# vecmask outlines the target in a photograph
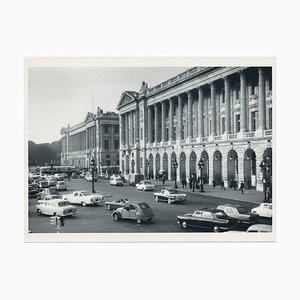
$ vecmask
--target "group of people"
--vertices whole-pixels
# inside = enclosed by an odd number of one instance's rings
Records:
[[[238,184],[236,180],[235,179],[231,179],[229,186],[230,189],[234,188],[234,190],[237,190]],[[239,190],[244,194],[244,192],[245,186],[243,181],[241,181]],[[221,182],[221,190],[224,190],[225,192],[225,185],[223,179]],[[214,189],[216,186],[216,181],[213,179],[212,184]]]

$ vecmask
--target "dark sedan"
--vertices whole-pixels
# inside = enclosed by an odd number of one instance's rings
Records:
[[[189,213],[184,215],[177,216],[179,224],[185,229],[189,227],[189,226],[194,227],[198,227],[210,230],[216,232],[222,231],[226,231],[238,227],[238,220],[235,218],[229,217],[224,211],[216,209],[212,209],[206,208],[207,209],[197,210],[193,213]]]
[[[127,199],[123,200],[125,199],[117,199],[119,200],[109,201],[111,202],[106,202],[105,205],[108,210],[114,210],[120,207],[124,207],[125,205],[128,201]]]

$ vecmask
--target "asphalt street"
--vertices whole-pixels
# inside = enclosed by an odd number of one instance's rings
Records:
[[[150,232],[154,233],[165,232],[206,232],[203,229],[195,228],[182,229],[177,222],[177,215],[194,212],[194,211],[205,207],[214,208],[221,204],[240,204],[248,208],[254,208],[256,204],[221,198],[208,196],[205,194],[194,194],[187,189],[187,199],[185,203],[175,203],[170,205],[166,202],[156,202],[153,198],[153,192],[146,192],[138,191],[135,187],[131,186],[127,183],[122,187],[111,186],[108,180],[102,179],[95,183],[95,191],[111,197],[105,198],[103,204],[96,206],[84,206],[77,205],[77,215],[65,218],[65,226],[61,229],[61,233],[143,233]],[[112,211],[107,210],[104,202],[126,197],[130,201],[142,201],[148,203],[152,210],[155,216],[152,222],[139,224],[133,220],[126,220],[114,221],[111,215]],[[52,233],[56,232],[56,227],[51,226],[49,216],[41,216],[37,214],[35,206],[37,202],[37,198],[29,198],[29,230],[33,233]],[[64,192],[60,192],[61,195],[71,193],[76,190],[86,190],[91,191],[92,184],[82,179],[74,179],[66,182],[68,190]],[[260,219],[260,223],[270,224],[272,221],[265,219]],[[160,190],[162,186],[156,186],[155,191]],[[247,228],[241,228],[238,230],[244,230]]]

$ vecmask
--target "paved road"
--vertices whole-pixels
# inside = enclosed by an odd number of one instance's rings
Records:
[[[153,193],[138,191],[133,187],[126,184],[122,187],[118,187],[110,186],[108,180],[101,180],[95,183],[95,190],[112,196],[106,199],[109,201],[114,199],[125,198],[132,201],[143,201],[149,204],[155,215],[153,222],[139,225],[134,221],[130,220],[114,221],[111,216],[112,212],[107,210],[104,205],[83,207],[79,205],[77,207],[77,216],[66,218],[65,225],[60,232],[71,233],[114,233],[167,232],[180,232],[191,231],[201,232],[204,230],[198,229],[193,229],[183,230],[177,223],[177,215],[188,213],[204,207],[216,207],[220,204],[241,204],[249,208],[255,207],[255,204],[233,200],[196,194],[188,192],[186,203],[174,204],[169,205],[165,202],[156,202],[153,198]],[[30,198],[29,203],[29,229],[33,233],[47,233],[56,232],[56,228],[51,226],[49,216],[40,216],[35,212],[36,198]],[[91,190],[91,184],[81,179],[67,181],[68,188],[68,192],[61,192],[61,194],[68,194],[75,190]],[[270,221],[261,219],[261,223],[270,223]],[[156,190],[161,189],[158,186]]]

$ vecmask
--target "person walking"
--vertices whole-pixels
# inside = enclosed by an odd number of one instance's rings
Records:
[[[242,193],[243,195],[244,193],[244,182],[242,181],[241,180],[240,189]]]
[[[225,191],[224,181],[222,179],[221,184],[221,190],[224,190]]]
[[[213,183],[213,188],[215,188],[216,187],[216,183],[214,179],[213,178],[212,185]]]
[[[165,175],[162,176],[162,182],[164,186],[165,183]]]

